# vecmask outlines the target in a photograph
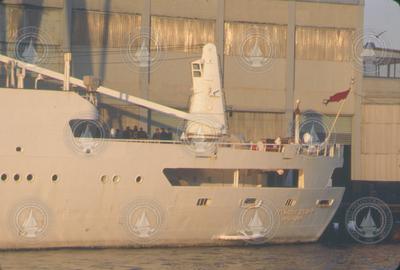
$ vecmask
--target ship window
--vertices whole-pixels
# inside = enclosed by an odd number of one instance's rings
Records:
[[[74,137],[79,138],[105,138],[106,134],[104,126],[101,122],[97,120],[83,119],[74,119],[69,122],[70,127]]]
[[[209,206],[211,203],[211,199],[205,198],[199,198],[197,201],[197,206]]]
[[[111,180],[115,183],[121,182],[120,181],[120,176],[116,175],[112,177],[114,178]]]
[[[55,173],[52,177],[52,181],[54,182],[58,181],[58,175],[56,174]]]
[[[316,204],[317,206],[318,207],[323,208],[327,208],[332,206],[334,202],[334,199],[329,199],[331,200],[317,200]]]
[[[138,183],[142,183],[143,179],[140,175],[138,176],[137,176],[135,180],[137,184]]]
[[[255,198],[247,198],[243,200],[242,199],[240,204],[241,206],[242,207],[256,207],[261,206],[262,202],[262,200],[258,200]]]
[[[193,77],[200,77],[202,76],[202,72],[201,69],[202,71],[200,64],[195,63],[195,64],[192,65]]]
[[[1,176],[1,180],[4,181],[6,181],[8,177],[7,174],[3,173]]]
[[[32,181],[34,178],[32,174],[28,174],[26,177],[27,181]]]
[[[233,183],[233,175],[235,170],[227,169],[210,169],[188,168],[168,169],[163,170],[164,175],[166,176],[171,185],[176,186],[223,186],[232,187]]]
[[[233,187],[235,180],[235,172],[239,171],[237,187],[256,187],[260,188],[267,187],[274,187],[297,188],[299,181],[299,170],[295,169],[287,170],[261,170],[251,169],[247,170],[243,169],[238,170],[234,169],[219,169],[197,168],[167,168],[162,171],[172,186],[220,186]]]
[[[295,206],[296,202],[297,201],[293,199],[289,199],[285,202],[285,206],[290,207]]]
[[[278,170],[265,172],[266,181],[266,185],[269,187],[284,187],[289,188],[298,187],[299,181],[299,170],[295,169],[284,170],[280,169]]]
[[[246,204],[254,204],[256,202],[256,198],[246,198],[243,203]]]
[[[199,71],[194,71],[193,74],[194,77],[201,77],[201,72]]]
[[[102,175],[100,179],[102,183],[104,183],[108,182],[108,179],[107,175]]]
[[[19,174],[15,174],[14,176],[14,180],[17,181],[21,180],[20,179],[20,175]]]

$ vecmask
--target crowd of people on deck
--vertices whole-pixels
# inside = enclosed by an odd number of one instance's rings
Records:
[[[132,128],[128,126],[123,130],[122,130],[111,128],[110,133],[110,138],[121,139],[146,140],[148,139],[157,140],[164,140],[169,141],[173,140],[173,134],[172,129],[168,128],[169,129],[161,128],[156,128],[155,132],[154,132],[151,137],[142,127],[135,126]]]

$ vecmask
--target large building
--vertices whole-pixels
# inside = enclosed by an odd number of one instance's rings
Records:
[[[63,52],[72,52],[72,75],[80,78],[87,74],[100,78],[103,85],[170,106],[185,110],[191,94],[191,76],[190,63],[200,57],[201,46],[209,42],[215,43],[219,53],[231,133],[255,141],[265,138],[287,137],[292,134],[291,125],[296,99],[301,100],[301,111],[312,110],[322,113],[320,119],[329,130],[340,107],[340,103],[323,104],[323,100],[338,92],[348,89],[353,77],[355,83],[334,129],[336,142],[351,146],[352,180],[400,180],[400,151],[397,138],[400,134],[399,127],[399,101],[392,99],[390,95],[398,97],[399,81],[394,78],[387,79],[367,78],[363,81],[363,28],[364,0],[130,0],[77,0],[73,1],[51,0],[2,0],[0,6],[0,41],[2,53],[28,58],[33,56],[39,65],[63,72]],[[147,126],[149,130],[162,126],[176,128],[182,125],[181,121],[158,113],[103,98],[101,102],[102,112],[109,125],[120,128],[136,125]],[[392,142],[384,140],[384,145],[375,147],[375,139],[369,129],[375,129],[377,125],[385,125],[386,121],[392,121],[386,126],[392,133]],[[370,169],[379,161],[390,167],[390,172],[382,169]],[[29,56],[29,43],[34,43],[36,54]],[[392,115],[392,120],[376,118],[384,114]],[[386,156],[380,156],[382,150]]]

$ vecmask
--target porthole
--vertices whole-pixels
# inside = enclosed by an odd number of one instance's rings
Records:
[[[28,174],[26,177],[27,181],[32,181],[34,178],[35,177],[31,174]]]
[[[16,152],[22,152],[23,151],[22,147],[18,146],[16,148]]]
[[[120,181],[120,176],[116,175],[112,177],[114,178],[111,180],[115,183],[121,182]]]
[[[21,180],[20,179],[20,175],[19,174],[15,174],[14,176],[14,180],[17,181]]]
[[[108,182],[108,178],[107,175],[102,175],[100,178],[101,182],[104,183]]]
[[[52,181],[54,182],[58,181],[58,175],[56,174],[55,173],[52,177]]]
[[[1,175],[1,180],[4,181],[6,181],[8,177],[8,175],[4,173]]]
[[[140,176],[137,176],[135,180],[137,184],[138,183],[142,183],[143,182],[143,178],[139,175]]]

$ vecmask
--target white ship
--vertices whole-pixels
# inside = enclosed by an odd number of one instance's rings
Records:
[[[103,87],[98,87],[95,92],[187,120],[186,130],[180,141],[131,140],[99,138],[86,126],[74,130],[76,123],[98,123],[98,114],[93,97],[94,91],[89,92],[89,101],[72,91],[53,91],[18,89],[10,84],[18,82],[18,88],[24,88],[23,76],[13,77],[26,71],[38,74],[37,78],[49,78],[85,89],[84,81],[0,55],[0,61],[19,70],[7,72],[8,88],[0,88],[0,201],[0,249],[77,247],[119,247],[209,245],[236,245],[246,243],[281,243],[310,242],[318,240],[333,217],[342,199],[344,188],[331,186],[333,171],[343,165],[341,146],[324,144],[318,151],[307,151],[308,145],[300,145],[298,137],[290,144],[268,145],[230,142],[225,116],[224,95],[221,86],[218,59],[215,46],[209,43],[203,49],[202,59],[192,63],[193,90],[189,112],[180,111]]]

